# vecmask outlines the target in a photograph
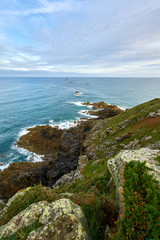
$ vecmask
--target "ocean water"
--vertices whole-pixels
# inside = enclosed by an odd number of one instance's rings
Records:
[[[0,79],[0,163],[4,163],[0,168],[3,170],[11,162],[17,162],[29,160],[33,154],[16,147],[16,142],[20,136],[26,133],[27,128],[32,126],[49,124],[52,125],[58,125],[62,128],[73,126],[75,121],[84,116],[84,111],[89,108],[80,104],[87,101],[94,102],[104,101],[110,104],[114,104],[119,106],[122,108],[129,108],[150,100],[154,98],[160,97],[160,78],[70,78],[67,80],[64,78],[1,78]],[[34,155],[35,162],[41,160],[39,156]],[[74,95],[76,91],[82,92],[79,96]]]

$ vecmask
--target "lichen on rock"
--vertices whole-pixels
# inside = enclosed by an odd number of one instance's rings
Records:
[[[35,223],[37,221],[43,226],[35,231],[35,230],[31,232],[27,239],[51,239],[49,236],[55,236],[52,239],[70,239],[85,240],[89,239],[87,231],[87,222],[83,212],[79,206],[75,204],[69,199],[61,199],[54,202],[50,203],[43,201],[36,203],[31,204],[30,206],[16,216],[11,219],[8,223],[0,227],[0,238],[10,236],[14,234],[21,229]]]

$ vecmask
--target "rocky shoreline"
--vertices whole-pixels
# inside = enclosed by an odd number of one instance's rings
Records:
[[[86,146],[85,145],[85,141],[88,135],[97,123],[102,118],[108,118],[117,115],[123,111],[117,107],[113,105],[109,105],[103,102],[98,103],[94,103],[93,106],[93,110],[90,111],[90,114],[95,114],[100,118],[94,119],[90,119],[83,121],[79,122],[76,127],[72,127],[68,129],[60,129],[57,127],[53,127],[48,125],[44,126],[38,126],[31,128],[27,129],[28,133],[22,136],[17,143],[17,147],[23,148],[31,152],[44,156],[42,162],[33,162],[13,163],[9,165],[9,167],[0,173],[0,198],[8,199],[14,195],[18,190],[41,183],[45,186],[52,187],[56,181],[64,175],[76,170],[79,165],[78,160],[79,156],[87,154],[87,152],[85,153]],[[90,153],[88,156],[89,160],[94,154]],[[92,105],[92,104],[88,102],[83,105]],[[94,109],[99,109],[98,111],[94,111]]]

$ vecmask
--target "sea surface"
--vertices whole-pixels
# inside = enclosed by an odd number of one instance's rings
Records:
[[[21,136],[26,133],[27,128],[32,126],[49,124],[54,126],[57,125],[62,128],[67,128],[74,125],[76,121],[83,117],[83,110],[87,110],[88,106],[83,106],[81,103],[88,101],[93,102],[105,101],[109,104],[114,104],[124,109],[126,108],[130,108],[144,102],[160,97],[160,78],[72,78],[67,79],[63,78],[19,78],[5,78],[1,77],[0,80],[0,163],[5,164],[0,167],[2,170],[7,167],[10,162],[19,162],[29,160],[33,154],[17,147],[16,142],[19,138]],[[34,160],[37,161],[41,160],[40,156],[34,155]],[[79,91],[81,94],[76,97],[75,91]]]

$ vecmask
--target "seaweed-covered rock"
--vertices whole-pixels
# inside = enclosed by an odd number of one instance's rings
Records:
[[[11,219],[8,223],[0,227],[0,238],[4,237],[11,236],[21,229],[35,223],[37,221],[43,226],[31,232],[27,239],[51,239],[51,235],[53,239],[59,240],[64,239],[80,239],[85,240],[89,239],[87,232],[87,223],[84,215],[80,207],[72,202],[71,200],[67,199],[61,199],[54,202],[50,203],[43,201],[36,203],[31,204],[30,206],[16,216]]]

